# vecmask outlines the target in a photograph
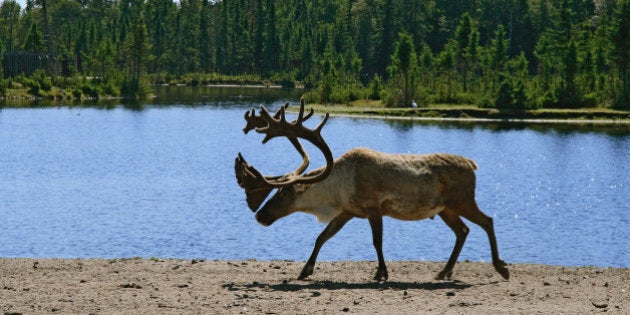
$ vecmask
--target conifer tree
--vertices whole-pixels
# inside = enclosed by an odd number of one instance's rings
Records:
[[[278,70],[279,66],[279,59],[281,52],[279,38],[277,31],[276,20],[276,9],[274,0],[266,0],[266,18],[265,25],[266,27],[263,60],[264,74],[269,75]]]
[[[36,23],[33,22],[31,25],[23,47],[24,51],[36,53],[42,53],[46,50],[43,35],[38,28]]]
[[[621,90],[615,102],[616,108],[630,109],[630,0],[622,0],[619,11],[619,19],[617,28],[613,39],[615,47],[615,59],[617,66],[621,83]]]
[[[399,38],[396,44],[395,51],[392,57],[392,63],[390,69],[390,77],[395,78],[399,78],[402,82],[401,86],[402,94],[402,104],[398,104],[396,105],[409,106],[415,93],[416,83],[417,60],[413,43],[413,40],[409,34],[404,33],[400,33]]]

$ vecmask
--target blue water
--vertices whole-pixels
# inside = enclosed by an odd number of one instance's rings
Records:
[[[285,139],[275,139],[262,146],[260,134],[242,134],[244,104],[207,104],[198,106],[148,106],[142,110],[79,108],[0,109],[0,257],[166,257],[220,259],[276,259],[307,260],[315,239],[324,226],[307,214],[294,214],[266,228],[259,225],[246,205],[243,191],[236,184],[233,173],[234,159],[238,151],[266,174],[279,174],[299,166],[300,157]],[[332,117],[322,132],[336,157],[358,145],[389,152],[449,152],[471,157],[480,165],[477,174],[477,201],[483,211],[493,217],[501,256],[508,262],[623,267],[630,267],[630,132],[597,132],[580,129],[530,128],[510,126],[417,124],[337,117]],[[387,260],[447,260],[454,243],[454,235],[440,219],[409,222],[386,219],[384,223],[384,253]],[[376,260],[367,220],[354,219],[326,244],[320,254],[320,260]],[[459,260],[490,261],[490,252],[485,232],[471,223],[467,223],[471,230]],[[322,158],[309,146],[314,166],[323,164]]]

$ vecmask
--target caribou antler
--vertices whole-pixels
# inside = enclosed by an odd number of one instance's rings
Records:
[[[284,187],[296,184],[311,184],[322,180],[330,174],[334,163],[332,153],[321,135],[321,131],[329,116],[327,113],[315,129],[307,129],[302,123],[312,116],[315,111],[311,110],[308,114],[304,115],[305,102],[302,98],[298,117],[289,123],[286,118],[286,112],[287,104],[282,105],[272,116],[264,106],[260,105],[260,114],[256,115],[255,110],[248,111],[245,115],[246,125],[243,129],[245,133],[251,130],[264,134],[263,144],[275,137],[283,136],[288,138],[303,158],[303,163],[294,171],[281,176],[264,176],[252,166],[246,162],[240,153],[236,159],[235,164],[236,177],[239,184],[246,192],[250,209],[255,211],[272,189]],[[299,138],[305,139],[321,150],[326,160],[326,167],[321,171],[307,175],[302,175],[309,163],[308,155],[299,141]]]
[[[289,138],[301,138],[310,142],[321,150],[326,160],[326,167],[322,171],[315,174],[307,175],[302,175],[296,172],[287,174],[276,179],[265,177],[267,184],[275,188],[284,187],[298,183],[305,184],[311,184],[322,180],[328,176],[332,170],[334,162],[332,154],[328,146],[321,135],[321,131],[330,116],[327,112],[319,124],[313,129],[306,128],[302,123],[313,115],[313,110],[311,109],[310,113],[304,116],[304,110],[305,102],[302,98],[297,119],[291,122],[286,121],[285,108],[281,107],[279,110],[280,114],[280,118],[272,117],[265,107],[261,106],[260,114],[268,124],[264,127],[254,129],[259,133],[266,134],[262,142],[263,144],[275,137],[281,136],[285,136]]]
[[[244,117],[246,121],[246,125],[243,129],[244,133],[246,134],[251,130],[258,128],[261,128],[267,126],[267,122],[263,119],[262,115],[257,116],[254,107],[245,113]],[[287,109],[289,105],[289,102],[286,102],[275,112],[273,116],[275,119],[279,119],[281,115],[281,111]],[[310,112],[305,116],[302,121],[305,121],[311,117],[314,113],[313,109],[311,108]],[[291,122],[294,123],[295,121]]]
[[[262,114],[257,116],[254,107],[252,109],[246,112],[244,116],[246,124],[243,130],[245,134],[254,129],[266,127],[268,125],[267,121],[263,118]],[[303,159],[302,164],[292,173],[297,174],[301,174],[309,167],[310,159],[307,153],[302,146],[298,139],[294,137],[287,137],[298,152],[299,152]],[[284,111],[289,107],[289,102],[287,102],[283,105],[274,113],[273,118],[278,119],[281,117],[283,111]],[[302,121],[305,121],[311,117],[314,113],[313,108],[306,116],[305,115]],[[296,121],[291,122],[295,123]]]

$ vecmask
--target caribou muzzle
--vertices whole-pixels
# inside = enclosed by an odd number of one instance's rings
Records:
[[[275,222],[278,219],[274,217],[263,211],[260,211],[256,213],[256,220],[262,225],[266,227],[269,226]]]

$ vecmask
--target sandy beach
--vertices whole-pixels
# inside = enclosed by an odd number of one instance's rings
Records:
[[[511,276],[509,281],[503,280],[488,263],[459,262],[455,267],[453,279],[446,281],[432,280],[443,266],[443,262],[388,261],[389,281],[382,283],[373,282],[372,277],[376,269],[376,262],[318,262],[314,274],[305,281],[296,280],[304,262],[284,261],[218,261],[163,259],[20,259],[0,258],[0,310],[5,314],[75,313],[88,314],[126,313],[133,314],[325,314],[333,313],[388,314],[432,313],[437,314],[491,313],[530,314],[541,313],[548,314],[591,313],[630,314],[630,268],[569,267],[522,264],[509,265]]]

